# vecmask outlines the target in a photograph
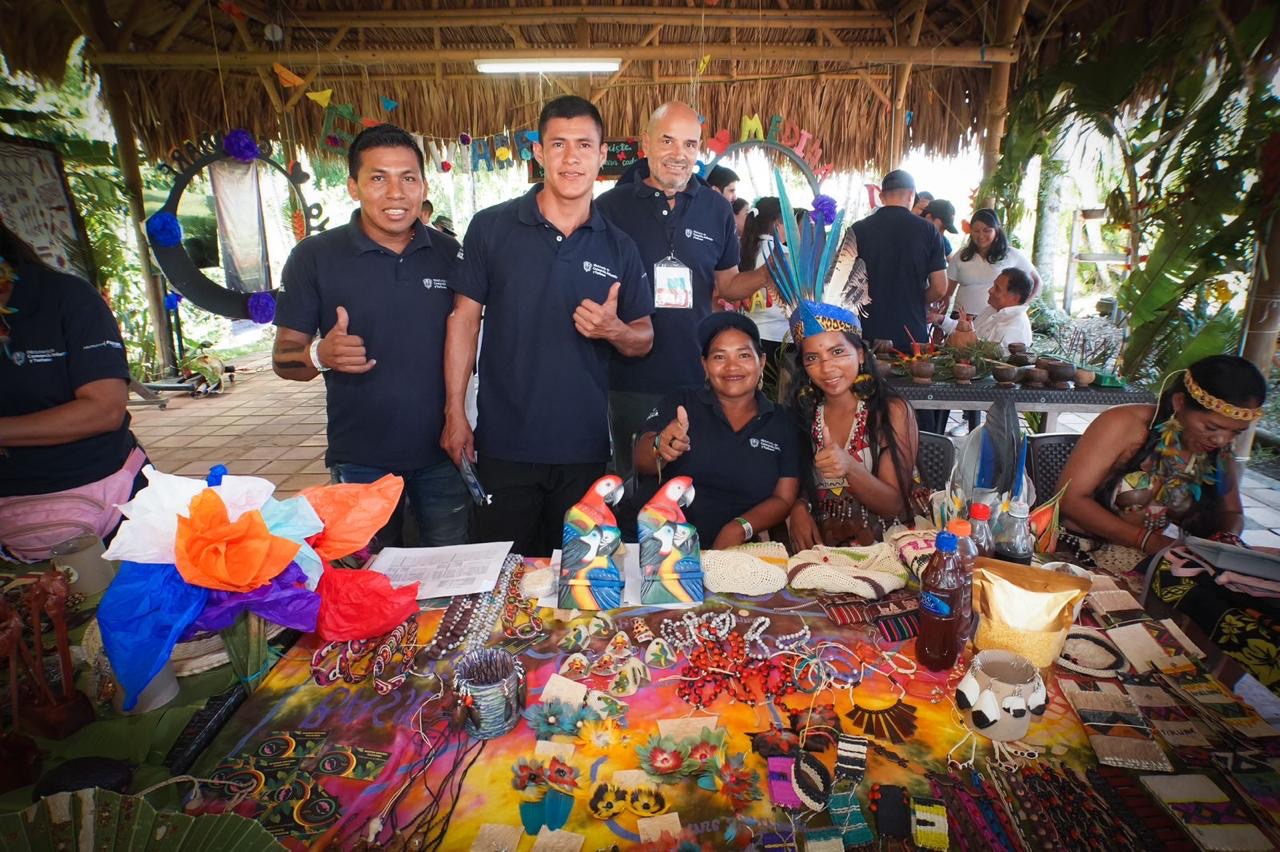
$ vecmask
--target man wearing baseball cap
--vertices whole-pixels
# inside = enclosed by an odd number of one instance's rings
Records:
[[[944,232],[954,234],[958,233],[955,223],[956,210],[953,204],[946,200],[938,199],[929,202],[921,214],[924,219],[932,223],[938,231],[943,241],[945,255],[949,258],[953,251],[953,247]]]
[[[935,226],[911,211],[917,190],[912,176],[904,170],[893,170],[884,176],[880,192],[881,205],[871,215],[853,224],[859,256],[866,262],[870,299],[863,322],[863,336],[867,341],[890,340],[899,351],[910,353],[912,342],[925,343],[929,340],[927,315],[930,303],[944,299],[947,293],[946,260],[942,238]],[[938,431],[933,412],[917,412],[921,430]]]

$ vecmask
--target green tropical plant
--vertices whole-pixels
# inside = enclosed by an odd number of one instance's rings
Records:
[[[1266,198],[1258,181],[1259,152],[1268,138],[1280,131],[1280,104],[1265,83],[1265,43],[1276,23],[1276,9],[1264,4],[1234,24],[1216,4],[1198,4],[1147,41],[1118,50],[1107,41],[1112,22],[1105,23],[1080,51],[1026,83],[1011,112],[999,168],[981,191],[1007,200],[1006,219],[1016,221],[1021,181],[1028,158],[1042,153],[1067,124],[1090,129],[1109,141],[1123,161],[1121,180],[1106,197],[1111,223],[1128,231],[1127,252],[1136,260],[1117,292],[1119,306],[1128,316],[1129,333],[1121,357],[1122,373],[1130,380],[1153,382],[1207,354],[1234,350],[1238,344],[1242,319],[1229,303],[1245,286]]]

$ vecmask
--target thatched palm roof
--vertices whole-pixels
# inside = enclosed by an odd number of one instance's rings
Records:
[[[437,139],[532,127],[542,102],[565,91],[588,94],[600,104],[610,135],[635,135],[650,111],[665,99],[687,99],[706,115],[709,127],[736,130],[743,114],[780,115],[821,139],[826,161],[844,169],[889,160],[892,130],[907,124],[905,146],[951,154],[981,131],[993,67],[1070,41],[1074,33],[1116,13],[1115,4],[1090,0],[1030,0],[985,0],[685,0],[624,0],[567,7],[555,0],[234,0],[2,0],[10,25],[0,30],[0,47],[11,69],[57,77],[73,39],[90,33],[89,63],[112,71],[131,103],[137,136],[154,158],[185,139],[238,126],[314,150],[323,148],[323,111],[294,88],[282,88],[271,68],[276,61],[305,79],[309,91],[333,89],[333,104],[351,103],[360,115],[389,120]],[[620,73],[584,77],[486,77],[475,72],[474,57],[614,55],[628,60]],[[1147,33],[1176,3],[1138,4],[1121,17],[1121,32]],[[400,103],[392,116],[380,107],[384,95]],[[1011,22],[1017,38],[1001,39]]]

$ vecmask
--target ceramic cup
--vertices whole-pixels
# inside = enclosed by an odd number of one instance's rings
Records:
[[[71,590],[89,596],[105,590],[113,580],[116,572],[116,564],[103,558],[105,551],[104,543],[95,535],[83,535],[55,545],[51,550],[50,560],[55,567],[68,573]]]
[[[125,715],[134,715],[148,712],[164,706],[176,698],[179,692],[179,685],[172,663],[167,662],[142,691],[134,707],[129,710],[123,710],[124,690],[118,683],[112,702],[113,708],[118,712]]]
[[[1025,657],[1004,650],[984,650],[975,656],[969,671],[957,687],[956,701],[970,729],[991,740],[1005,742],[1023,739],[1028,731],[1032,716],[1043,714],[1048,696],[1039,672]]]

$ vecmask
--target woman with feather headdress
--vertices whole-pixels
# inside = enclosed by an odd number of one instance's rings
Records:
[[[909,520],[922,503],[914,468],[919,436],[910,406],[876,375],[874,355],[861,337],[861,324],[856,310],[823,302],[822,293],[828,283],[854,290],[849,301],[856,307],[865,304],[865,269],[859,291],[856,248],[852,235],[838,245],[811,216],[797,226],[780,176],[777,180],[790,253],[773,253],[767,260],[771,277],[790,313],[790,331],[797,345],[792,397],[802,425],[809,434],[813,454],[808,467],[807,500],[797,501],[790,514],[789,525],[793,547],[800,549],[816,545],[870,544],[882,537],[883,529],[896,519]],[[831,226],[831,235],[839,234],[844,211],[839,212]]]

